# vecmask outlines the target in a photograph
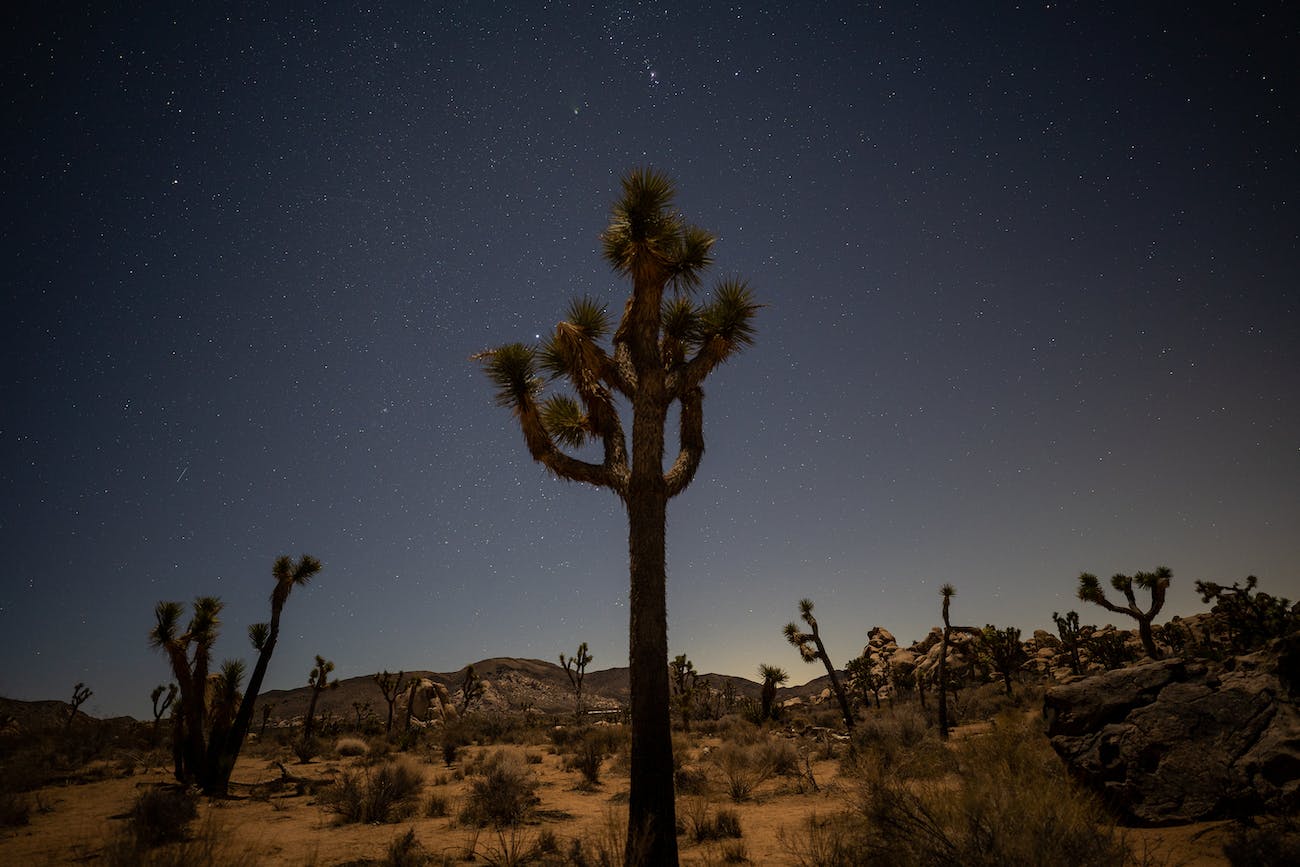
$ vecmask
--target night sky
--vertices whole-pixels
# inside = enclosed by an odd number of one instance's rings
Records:
[[[170,679],[166,659],[147,645],[154,603],[216,593],[227,602],[216,656],[250,656],[244,627],[268,616],[273,558],[310,552],[326,564],[316,581],[292,594],[266,688],[302,686],[318,652],[345,678],[389,668],[448,670],[491,655],[555,658],[587,640],[598,668],[627,664],[627,524],[612,493],[553,479],[538,465],[471,354],[550,332],[572,297],[588,293],[620,311],[628,288],[600,257],[599,238],[625,170],[651,165],[676,179],[682,213],[717,234],[715,276],[747,278],[762,302],[757,342],[706,382],[706,456],[692,487],[669,505],[670,653],[687,652],[699,670],[753,676],[760,661],[788,668],[796,684],[817,675],[780,634],[802,596],[812,597],[829,650],[843,665],[881,624],[909,643],[940,621],[939,584],[954,583],[953,622],[1050,628],[1052,611],[1079,610],[1085,624],[1117,619],[1074,598],[1077,574],[1174,569],[1166,615],[1203,611],[1192,582],[1259,576],[1266,591],[1300,597],[1300,143],[1295,4],[1064,4],[686,3],[325,4],[274,12],[207,3],[143,12],[41,5],[10,17],[4,63],[3,366],[0,370],[0,695],[62,699],[84,680],[92,713],[149,715],[149,689]]]

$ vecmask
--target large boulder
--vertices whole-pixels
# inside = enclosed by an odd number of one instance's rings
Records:
[[[1045,706],[1050,742],[1077,778],[1104,796],[1127,820],[1141,824],[1175,824],[1257,813],[1293,810],[1300,802],[1300,684],[1294,674],[1300,655],[1300,640],[1275,642],[1269,649],[1221,663],[1175,659],[1147,662],[1055,687],[1046,693]]]

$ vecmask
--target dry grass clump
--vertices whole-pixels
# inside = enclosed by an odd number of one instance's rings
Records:
[[[755,788],[775,776],[800,774],[800,758],[797,751],[787,740],[766,738],[743,745],[727,741],[709,753],[708,760],[720,776],[728,796],[736,803],[749,799]]]
[[[181,841],[186,838],[190,823],[197,817],[197,807],[195,798],[184,790],[173,786],[146,789],[137,797],[128,815],[128,828],[137,845],[143,848],[154,847],[165,843]]]
[[[540,800],[535,793],[539,782],[517,754],[501,751],[496,751],[485,757],[481,753],[474,765],[474,778],[471,782],[465,805],[459,816],[461,822],[479,827],[515,825],[525,820],[532,814]]]
[[[415,810],[415,803],[423,784],[422,774],[410,759],[399,759],[369,768],[360,769],[344,773],[337,783],[322,792],[320,800],[325,807],[338,814],[342,823],[381,823],[401,821]]]
[[[335,744],[335,751],[339,756],[350,757],[364,756],[368,754],[370,750],[370,746],[367,741],[357,737],[340,737]]]
[[[1135,862],[1135,857],[1098,802],[1067,780],[1041,731],[1020,717],[1001,717],[989,735],[973,737],[952,747],[956,773],[936,779],[932,766],[914,753],[935,750],[927,737],[911,748],[885,742],[859,760],[856,771],[862,775],[855,811],[828,818],[813,817],[800,833],[783,835],[785,850],[801,865],[861,865],[981,865],[1022,864],[1121,865]]]
[[[739,816],[734,809],[722,808],[713,810],[708,800],[700,797],[680,798],[678,805],[678,831],[698,843],[712,840],[737,839],[742,837]]]

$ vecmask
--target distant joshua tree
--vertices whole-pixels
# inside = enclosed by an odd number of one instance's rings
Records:
[[[93,694],[93,691],[86,687],[84,683],[78,682],[74,687],[72,697],[69,704],[70,705],[69,714],[66,722],[65,729],[70,730],[81,705],[85,703]]]
[[[582,712],[582,688],[586,667],[593,659],[592,655],[588,653],[588,646],[586,642],[582,642],[572,657],[566,657],[562,652],[559,656],[559,660],[575,692],[575,720],[580,720]]]
[[[264,702],[261,706],[261,722],[259,730],[259,737],[263,736],[269,721],[270,716],[277,703],[275,702]]]
[[[304,722],[303,741],[309,741],[313,734],[315,719],[315,711],[320,694],[327,689],[337,689],[340,682],[336,679],[329,681],[329,675],[335,670],[335,664],[319,655],[315,655],[315,664],[309,675],[308,685],[312,690],[307,714]]]
[[[160,722],[163,715],[173,703],[177,696],[178,688],[175,683],[170,683],[165,686],[160,684],[151,693],[154,719],[153,736],[156,741],[160,727]]]
[[[869,708],[873,697],[878,710],[881,706],[880,693],[889,681],[886,674],[877,670],[875,663],[869,651],[851,661],[846,665],[845,672],[849,687],[855,692],[857,698],[864,707]]]
[[[941,738],[947,740],[949,733],[949,723],[947,697],[947,660],[952,629],[950,621],[950,599],[956,595],[955,588],[949,582],[941,586],[943,629],[937,679],[938,683],[938,703],[939,729]]]
[[[977,635],[981,648],[990,667],[1002,676],[1007,697],[1012,695],[1012,677],[1027,660],[1028,656],[1020,640],[1021,632],[1018,628],[1010,627],[1000,630],[990,623]]]
[[[1256,576],[1249,575],[1243,588],[1236,582],[1230,587],[1213,582],[1195,581],[1195,589],[1205,603],[1215,602],[1211,612],[1217,615],[1227,630],[1231,649],[1236,652],[1255,649],[1271,639],[1287,635],[1300,627],[1300,605],[1293,606],[1288,599],[1256,591],[1258,580]]]
[[[1063,648],[1066,652],[1072,674],[1079,676],[1082,672],[1082,664],[1079,652],[1084,643],[1084,637],[1080,623],[1079,614],[1075,611],[1070,611],[1063,617],[1054,611],[1052,617],[1056,625]]]
[[[1153,659],[1160,659],[1163,655],[1153,640],[1152,621],[1163,607],[1172,572],[1168,567],[1160,566],[1153,572],[1139,572],[1132,576],[1117,574],[1111,578],[1111,586],[1125,595],[1127,606],[1116,605],[1107,599],[1096,575],[1083,572],[1079,577],[1078,597],[1082,600],[1094,603],[1112,612],[1128,615],[1137,621],[1139,634],[1145,653]],[[1150,592],[1152,601],[1146,611],[1139,610],[1134,591],[1134,585]]]
[[[693,664],[685,654],[678,654],[669,665],[670,682],[674,703],[677,707],[682,721],[684,731],[689,732],[698,682],[698,675]]]
[[[485,694],[485,685],[483,681],[477,674],[473,665],[468,665],[461,686],[462,705],[460,709],[460,715],[464,716],[473,704]]]
[[[775,699],[778,686],[785,684],[789,679],[789,674],[782,668],[761,663],[757,672],[762,680],[762,688],[760,696],[762,720],[775,719]]]
[[[558,477],[609,489],[623,502],[628,518],[630,596],[629,653],[632,735],[626,858],[630,864],[640,856],[659,867],[678,864],[671,733],[666,600],[666,515],[668,501],[689,487],[704,454],[702,382],[720,365],[752,343],[758,306],[745,283],[735,280],[719,283],[709,304],[697,304],[690,296],[711,262],[712,234],[687,223],[674,206],[675,187],[667,177],[650,169],[637,169],[622,176],[622,191],[601,240],[605,259],[633,285],[608,349],[603,344],[612,324],[603,306],[589,298],[572,302],[566,318],[540,348],[516,342],[478,355],[497,390],[497,402],[512,411],[522,429],[530,454]],[[679,406],[679,453],[665,472],[665,429],[673,403]],[[540,397],[547,377],[568,381],[577,396]],[[562,451],[594,441],[601,445],[600,463],[586,461]],[[631,454],[619,404],[631,406]]]
[[[851,731],[854,726],[853,715],[846,695],[820,636],[817,621],[813,614],[813,602],[806,598],[799,601],[800,617],[812,631],[807,633],[801,632],[795,622],[787,623],[784,629],[784,634],[790,644],[798,648],[805,663],[812,663],[821,659],[829,675],[833,691],[839,703],[846,726]]]
[[[373,675],[373,680],[380,689],[387,704],[388,709],[385,733],[390,734],[392,730],[395,702],[402,688],[403,671],[393,674],[386,670]]]

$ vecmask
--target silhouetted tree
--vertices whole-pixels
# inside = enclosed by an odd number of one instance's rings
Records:
[[[947,699],[948,685],[947,667],[952,627],[950,621],[950,600],[956,593],[955,588],[949,582],[941,586],[943,628],[937,678],[938,688],[938,703],[939,729],[941,738],[946,740],[950,732]]]
[[[886,674],[878,670],[869,652],[864,652],[864,654],[849,661],[844,669],[849,688],[853,690],[857,699],[864,707],[869,708],[874,696],[876,709],[881,708],[880,692],[888,682]]]
[[[215,597],[201,597],[193,603],[193,615],[184,633],[178,631],[183,609],[179,602],[159,602],[155,610],[155,626],[150,633],[150,644],[166,653],[179,688],[180,706],[174,713],[176,742],[174,749],[177,780],[197,783],[207,795],[224,796],[228,790],[230,774],[246,737],[260,687],[277,640],[282,609],[293,587],[307,582],[322,568],[319,561],[305,554],[297,563],[286,557],[277,558],[272,570],[276,583],[271,596],[272,615],[270,623],[252,623],[247,633],[259,657],[232,720],[227,724],[227,713],[208,717],[208,686],[211,648],[218,634],[222,602]],[[235,674],[242,678],[242,663],[236,668],[227,663],[218,682],[217,696],[230,687],[239,692]],[[212,723],[211,731],[205,739],[204,723]]]
[[[689,732],[698,682],[698,675],[693,664],[685,654],[678,654],[670,664],[670,682],[674,704],[678,709],[684,731]]]
[[[575,720],[581,720],[582,688],[586,668],[593,658],[588,652],[588,646],[586,642],[582,642],[572,657],[566,657],[562,652],[559,656],[559,660],[575,692]]]
[[[762,680],[762,687],[760,696],[762,720],[775,719],[775,699],[778,686],[785,684],[789,679],[789,674],[782,668],[761,663],[758,670],[759,675]]]
[[[807,633],[801,632],[795,622],[788,623],[784,628],[784,634],[788,641],[800,651],[801,657],[807,664],[822,660],[830,678],[832,689],[839,703],[847,728],[851,730],[854,726],[853,715],[845,693],[820,636],[817,620],[813,614],[813,602],[806,598],[799,601],[799,606],[801,618],[811,631]]]
[[[373,680],[380,689],[387,704],[388,710],[385,733],[390,734],[392,729],[395,701],[402,688],[403,671],[393,674],[385,670],[374,675]]]
[[[1212,612],[1227,630],[1231,649],[1235,652],[1254,650],[1268,641],[1291,633],[1300,628],[1300,605],[1293,607],[1287,599],[1256,591],[1258,580],[1255,575],[1246,577],[1246,587],[1241,587],[1237,581],[1230,587],[1213,582],[1196,581],[1194,587],[1204,603],[1214,602]]]
[[[485,684],[477,674],[473,665],[468,665],[463,678],[461,687],[462,705],[460,709],[460,715],[465,715],[473,703],[480,699],[485,691]]]
[[[74,687],[71,699],[69,705],[69,713],[64,730],[70,730],[81,705],[85,703],[93,694],[93,691],[86,687],[84,683],[78,682]]]
[[[700,306],[679,290],[694,290],[710,260],[714,236],[685,222],[673,205],[674,187],[666,177],[648,168],[627,173],[602,241],[605,259],[633,285],[608,351],[601,344],[611,324],[604,308],[588,298],[570,304],[567,318],[541,348],[516,343],[480,354],[501,405],[514,411],[532,456],[559,477],[610,489],[625,505],[628,517],[630,597],[629,649],[632,732],[627,859],[658,865],[676,865],[677,857],[667,655],[665,524],[667,501],[687,489],[704,452],[702,382],[720,364],[751,343],[757,305],[745,283],[721,282],[709,304]],[[671,467],[664,472],[665,426],[671,404],[679,404],[679,452]],[[539,399],[544,383],[541,373],[567,381],[578,395]],[[569,456],[560,447],[575,448],[591,440],[601,443],[603,458],[597,464]],[[631,404],[632,430],[630,459],[617,397]]]
[[[259,731],[259,738],[263,735],[268,724],[270,716],[276,704],[275,702],[267,702],[262,704],[261,708],[262,716]]]
[[[165,686],[160,684],[151,693],[154,719],[153,736],[155,743],[158,738],[161,718],[173,703],[176,698],[178,690],[176,683],[170,683]]]
[[[1152,621],[1163,607],[1172,572],[1168,567],[1160,566],[1153,572],[1139,572],[1132,576],[1117,574],[1111,578],[1112,587],[1124,595],[1127,605],[1123,606],[1117,605],[1107,599],[1097,577],[1090,573],[1082,573],[1079,577],[1078,597],[1082,600],[1094,603],[1109,611],[1128,615],[1137,621],[1139,634],[1145,653],[1154,660],[1163,657],[1155,643],[1152,631]],[[1139,610],[1134,591],[1134,585],[1150,592],[1152,601],[1146,611]]]
[[[1056,612],[1052,614],[1063,648],[1066,652],[1072,674],[1079,676],[1082,672],[1082,664],[1079,652],[1084,642],[1084,637],[1082,632],[1078,612],[1070,611],[1063,617]]]
[[[990,623],[978,635],[981,649],[990,668],[1002,676],[1007,697],[1012,695],[1012,677],[1027,660],[1028,656],[1020,640],[1021,632],[1018,628],[1010,627],[1000,630]]]
[[[304,742],[309,741],[313,733],[315,721],[315,711],[320,694],[327,689],[337,689],[340,682],[336,679],[331,681],[328,676],[335,670],[334,662],[325,659],[320,655],[316,655],[314,666],[309,674],[308,686],[312,689],[302,737]]]

